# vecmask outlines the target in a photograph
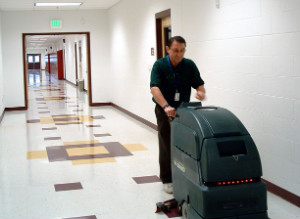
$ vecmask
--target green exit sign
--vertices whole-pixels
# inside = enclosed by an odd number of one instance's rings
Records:
[[[50,26],[51,24],[51,29],[57,29],[62,28],[62,21],[58,19],[53,19],[52,21],[51,19]]]

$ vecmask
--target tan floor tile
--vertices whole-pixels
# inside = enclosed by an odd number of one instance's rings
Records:
[[[40,117],[40,122],[41,124],[45,124],[54,123],[54,121],[52,117]]]
[[[31,151],[27,152],[27,159],[37,159],[48,158],[46,150],[42,151]]]
[[[86,121],[93,121],[93,118],[91,116],[87,115],[79,115],[77,116],[81,119],[80,120],[85,122]]]
[[[66,149],[67,152],[70,157],[73,156],[91,155],[102,154],[109,154],[109,151],[103,146],[98,146],[96,147],[92,147],[76,148],[70,148]]]
[[[123,144],[123,145],[127,150],[131,152],[136,151],[143,151],[148,149],[141,144]]]

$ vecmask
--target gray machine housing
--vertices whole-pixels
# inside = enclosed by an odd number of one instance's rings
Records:
[[[253,140],[241,121],[232,113],[228,110],[220,107],[202,107],[200,103],[184,103],[177,110],[177,116],[171,123],[171,152],[172,172],[174,195],[175,199],[181,204],[185,202],[188,204],[188,212],[189,218],[213,218],[236,219],[261,219],[268,218],[267,211],[267,202],[266,187],[265,183],[261,181],[262,169],[259,153]]]

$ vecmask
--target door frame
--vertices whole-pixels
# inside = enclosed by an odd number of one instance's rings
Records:
[[[166,10],[155,14],[156,26],[156,43],[157,59],[162,58],[163,56],[163,52],[162,43],[164,39],[162,39],[162,19],[168,17],[172,18],[171,17],[171,9],[168,9]]]
[[[75,62],[75,72],[76,86],[78,85],[78,65],[77,50],[77,46],[78,48],[77,43],[76,41],[74,44],[74,50],[75,58],[74,56]]]
[[[91,67],[90,38],[90,32],[50,32],[46,33],[23,33],[22,35],[23,55],[23,71],[24,91],[24,97],[25,105],[24,110],[28,109],[28,90],[27,88],[28,84],[26,74],[27,57],[26,56],[26,37],[30,35],[30,36],[35,35],[80,35],[84,34],[86,35],[87,45],[87,57],[88,71],[88,75],[87,79],[88,83],[88,88],[87,90],[88,94],[89,106],[93,106],[92,99],[92,94],[91,79],[92,81],[91,74]]]

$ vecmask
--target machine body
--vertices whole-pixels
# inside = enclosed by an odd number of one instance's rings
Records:
[[[177,110],[177,116],[171,123],[171,156],[174,197],[182,207],[186,206],[188,218],[197,218],[206,219],[210,218],[235,219],[263,219],[268,218],[267,211],[267,200],[266,187],[265,183],[261,181],[262,169],[259,153],[253,140],[244,126],[236,116],[226,109],[219,107],[202,107],[200,103],[184,103]]]

